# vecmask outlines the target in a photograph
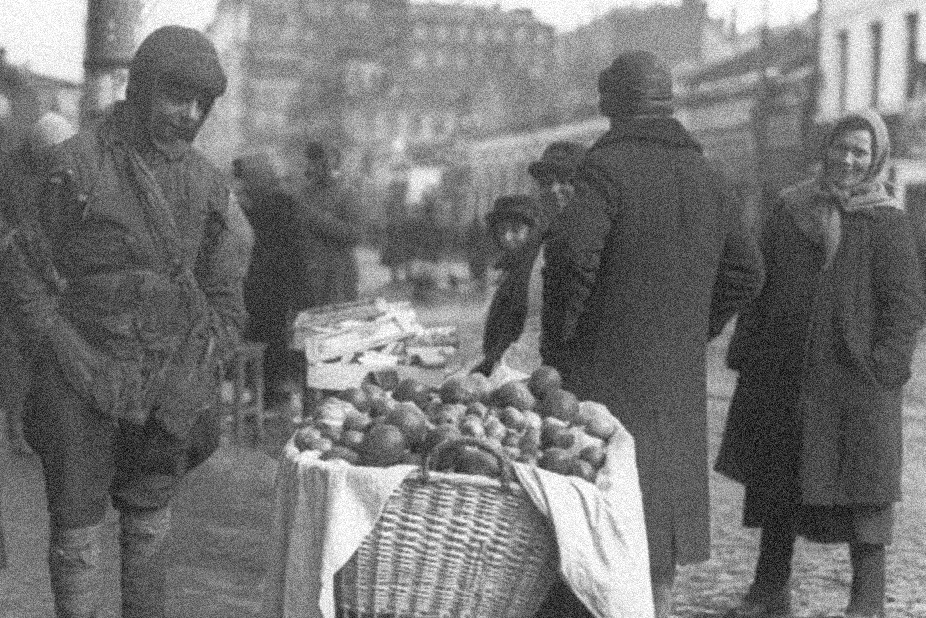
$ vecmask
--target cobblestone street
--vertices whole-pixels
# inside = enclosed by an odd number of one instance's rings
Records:
[[[255,618],[259,612],[259,588],[270,521],[275,459],[254,449],[227,445],[185,481],[175,507],[175,525],[172,535],[171,616],[175,618]],[[52,612],[45,557],[47,531],[38,461],[20,458],[0,450],[4,478],[3,517],[12,554],[12,568],[0,575],[0,618],[47,618]],[[895,541],[889,552],[889,617],[894,618],[926,618],[926,350],[919,350],[914,379],[908,389],[904,488],[907,496],[898,511]],[[676,598],[676,618],[719,616],[746,590],[757,550],[757,535],[739,526],[741,493],[739,486],[715,475],[712,486],[713,558],[708,563],[682,568]],[[802,618],[837,617],[847,601],[849,578],[847,549],[799,543],[795,567],[796,615]],[[723,341],[710,347],[709,357],[711,447],[716,450],[733,383],[732,374],[722,368]],[[465,340],[463,356],[473,357],[481,334],[481,302],[474,301],[466,306],[458,303],[424,309],[419,313],[426,323],[460,323]],[[117,574],[115,563],[115,519],[110,516],[108,591],[102,618],[118,617]]]

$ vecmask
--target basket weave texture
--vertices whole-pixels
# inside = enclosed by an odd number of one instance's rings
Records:
[[[488,618],[528,618],[537,612],[557,572],[557,548],[551,526],[521,489],[479,476],[431,472],[427,481],[419,474],[408,477],[388,502],[377,524],[348,563],[335,576],[335,590],[338,613],[341,617]]]

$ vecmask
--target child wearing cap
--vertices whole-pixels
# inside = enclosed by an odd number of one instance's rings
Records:
[[[537,200],[527,195],[507,195],[499,198],[493,203],[493,208],[485,217],[489,233],[501,253],[495,266],[502,271],[501,279],[491,302],[484,331],[483,344],[483,361],[473,370],[488,376],[508,347],[520,337],[527,317],[528,305],[528,291],[531,273],[542,243],[540,231],[540,206]]]
[[[542,245],[549,235],[552,225],[572,193],[571,177],[584,156],[585,148],[576,142],[556,141],[546,147],[540,159],[530,164],[528,172],[538,185],[538,198],[523,194],[502,196],[495,201],[492,211],[486,215],[486,222],[493,240],[502,253],[496,265],[502,272],[502,277],[491,303],[486,322],[483,341],[483,360],[473,371],[489,375],[508,347],[520,337],[525,326],[528,310],[528,296],[531,274]]]

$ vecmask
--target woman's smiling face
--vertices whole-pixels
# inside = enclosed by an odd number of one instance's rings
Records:
[[[864,181],[868,175],[873,159],[873,137],[871,131],[863,129],[848,129],[837,134],[829,144],[826,154],[826,168],[828,180],[842,188],[850,188]]]

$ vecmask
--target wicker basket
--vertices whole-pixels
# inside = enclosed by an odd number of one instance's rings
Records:
[[[539,608],[555,576],[558,562],[555,538],[549,524],[519,486],[483,477],[452,473],[429,473],[425,470],[406,479],[387,504],[378,522],[348,563],[334,577],[338,615],[344,618],[394,617],[399,618],[530,618]]]

